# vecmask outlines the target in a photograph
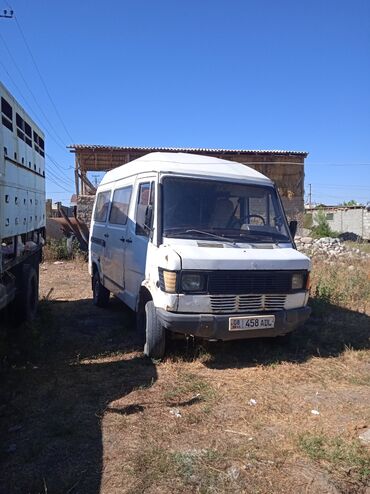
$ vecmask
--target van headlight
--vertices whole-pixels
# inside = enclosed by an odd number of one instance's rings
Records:
[[[304,284],[305,278],[303,274],[304,273],[294,273],[292,276],[292,287],[291,285],[292,290],[299,290],[304,288]]]
[[[182,273],[181,282],[181,289],[186,292],[199,292],[204,290],[205,286],[205,276],[199,273]]]

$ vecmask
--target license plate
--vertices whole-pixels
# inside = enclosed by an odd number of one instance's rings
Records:
[[[275,315],[269,316],[248,316],[236,318],[229,318],[229,331],[251,330],[258,329],[270,329],[274,328],[275,322]]]

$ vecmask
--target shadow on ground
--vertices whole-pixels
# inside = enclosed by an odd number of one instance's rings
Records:
[[[108,406],[111,402],[123,397],[138,387],[147,387],[153,384],[157,377],[155,365],[136,351],[138,347],[131,314],[122,309],[122,304],[113,300],[108,310],[99,309],[93,306],[90,299],[66,302],[47,301],[42,304],[39,317],[32,326],[18,329],[29,333],[24,337],[30,344],[36,339],[39,350],[36,361],[20,363],[22,352],[15,357],[18,363],[5,369],[2,376],[3,387],[0,400],[1,443],[0,460],[0,492],[13,493],[99,493],[103,466],[102,461],[103,452],[101,422],[105,412],[116,412]],[[131,414],[139,410],[118,409],[120,414]],[[34,358],[35,353],[31,348],[28,356]]]
[[[90,299],[72,301],[44,301],[41,305],[40,315],[32,326],[25,326],[12,335],[11,349],[18,348],[2,374],[2,391],[0,399],[0,493],[83,493],[96,494],[100,492],[103,464],[103,453],[101,425],[104,414],[132,415],[143,411],[140,405],[118,406],[112,403],[138,388],[151,386],[157,379],[156,367],[152,361],[142,357],[140,339],[136,333],[133,315],[118,301],[113,299],[106,310],[95,308]],[[237,368],[288,361],[301,363],[314,356],[323,358],[339,356],[346,348],[370,349],[369,334],[370,318],[362,314],[327,304],[323,307],[317,306],[308,324],[289,339],[249,340],[225,343],[171,342],[167,359],[192,360],[203,356],[203,364],[211,368]]]
[[[252,339],[229,342],[203,342],[199,341],[173,342],[170,348],[169,357],[174,359],[183,358],[190,360],[204,355],[204,363],[207,367],[220,369],[225,368],[233,368],[252,367],[256,365],[270,365],[285,361],[289,362],[302,363],[313,357],[335,357],[341,355],[348,347],[357,350],[370,349],[370,317],[364,314],[339,307],[331,304],[317,305],[313,302],[313,314],[305,326],[291,334],[284,337]]]

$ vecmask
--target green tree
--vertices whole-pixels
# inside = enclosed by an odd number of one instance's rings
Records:
[[[335,232],[331,229],[327,219],[325,211],[321,210],[318,210],[314,217],[315,222],[315,226],[313,226],[311,231],[313,236],[317,238],[326,237],[335,237],[337,236],[337,232]]]
[[[343,206],[347,207],[350,206],[354,206],[361,205],[355,200],[351,200],[349,201],[345,201],[340,205]]]

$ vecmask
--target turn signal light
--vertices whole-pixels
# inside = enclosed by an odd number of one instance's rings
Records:
[[[164,288],[165,292],[172,293],[176,293],[177,279],[177,274],[176,272],[163,270],[163,274]]]

